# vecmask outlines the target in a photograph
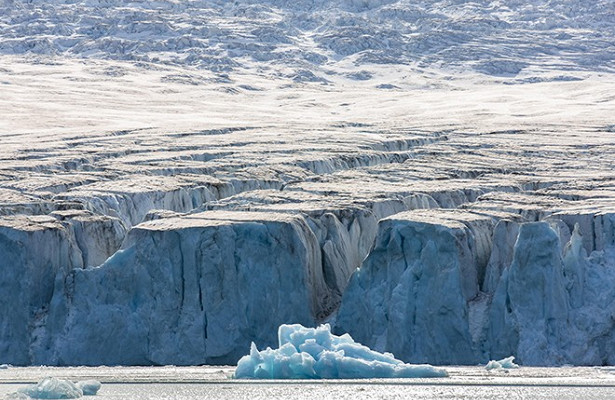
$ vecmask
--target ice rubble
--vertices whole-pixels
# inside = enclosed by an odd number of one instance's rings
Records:
[[[75,383],[71,381],[52,377],[42,379],[37,384],[33,384],[18,390],[12,398],[20,398],[19,395],[22,394],[28,396],[25,398],[42,399],[72,399],[84,396],[96,395],[101,386],[100,382],[94,380],[82,381]]]
[[[251,344],[250,353],[239,360],[234,376],[238,379],[328,379],[411,378],[444,377],[449,375],[445,370],[426,365],[410,365],[394,358],[393,354],[376,352],[356,342],[347,334],[340,336],[332,335],[328,323],[315,328],[307,328],[296,324],[294,325],[281,325],[278,330],[278,348],[258,351],[255,344]]]

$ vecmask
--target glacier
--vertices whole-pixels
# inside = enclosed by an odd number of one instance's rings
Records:
[[[130,231],[124,247],[99,267],[74,270],[66,279],[71,283],[60,287],[50,305],[48,319],[58,326],[58,332],[48,333],[44,347],[51,353],[40,352],[40,362],[50,359],[65,360],[82,365],[102,364],[173,364],[190,365],[204,363],[230,364],[240,357],[253,338],[259,338],[266,344],[274,344],[277,327],[286,320],[311,326],[326,306],[327,290],[320,264],[318,243],[304,221],[289,215],[266,213],[214,212],[197,214],[181,219],[165,218],[144,223]],[[271,251],[271,244],[276,244],[277,251]]]
[[[512,353],[525,365],[552,365],[575,364],[599,365],[611,363],[610,345],[613,339],[610,305],[615,299],[615,292],[609,283],[613,278],[613,242],[605,249],[595,250],[589,258],[582,246],[583,240],[577,223],[563,252],[556,229],[547,221],[520,223],[510,262],[500,273],[494,292],[479,291],[479,270],[486,268],[499,268],[493,258],[502,254],[494,248],[507,246],[507,242],[480,244],[481,236],[472,233],[481,225],[488,230],[491,216],[470,211],[434,211],[397,214],[381,221],[379,233],[372,251],[361,267],[352,277],[337,316],[336,329],[350,333],[363,343],[382,351],[391,351],[403,359],[413,362],[429,361],[442,364],[467,364],[490,357],[500,358]],[[481,259],[480,251],[489,245],[493,246],[490,257]],[[591,294],[581,294],[589,285],[593,286]]]
[[[146,0],[128,3],[117,0],[22,2],[0,1],[0,348],[0,365],[161,365],[236,364],[253,342],[265,347],[283,346],[276,335],[279,325],[298,324],[314,328],[328,322],[334,335],[350,334],[359,343],[408,363],[481,364],[513,356],[523,365],[614,365],[615,237],[614,32],[615,9],[611,0],[593,2],[554,0],[524,4],[511,0],[494,2],[378,0],[292,1],[274,0],[206,1]],[[253,352],[275,358],[278,350]]]

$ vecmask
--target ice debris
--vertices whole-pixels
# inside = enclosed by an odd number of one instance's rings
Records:
[[[101,383],[95,380],[87,380],[85,381],[80,381],[76,383],[76,386],[82,391],[84,396],[96,395],[99,390],[101,387]]]
[[[25,399],[29,398],[38,399],[70,399],[79,398],[85,395],[95,395],[101,387],[100,382],[93,380],[82,381],[75,383],[71,381],[53,377],[49,377],[43,379],[37,383],[21,388],[15,393],[8,398],[17,399],[21,398]]]
[[[255,344],[251,344],[250,354],[243,357],[239,360],[234,377],[238,379],[346,379],[369,378],[410,378],[443,377],[449,376],[445,370],[428,365],[410,365],[396,359],[389,353],[380,353],[356,342],[347,334],[340,336],[332,335],[329,324],[324,324],[316,328],[307,328],[297,324],[292,325],[281,325],[278,330],[279,348],[258,351]]]
[[[513,362],[515,358],[514,356],[510,356],[503,359],[499,360],[498,361],[494,360],[489,361],[485,367],[487,370],[510,369],[519,368],[519,365]]]

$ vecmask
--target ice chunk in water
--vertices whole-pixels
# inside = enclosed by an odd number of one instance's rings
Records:
[[[510,369],[519,368],[519,365],[513,362],[515,357],[511,356],[497,361],[493,360],[489,361],[487,365],[484,367],[488,370],[499,369]]]
[[[73,382],[52,377],[45,378],[37,383],[18,390],[18,393],[22,393],[32,398],[39,399],[72,399],[81,397],[83,394],[82,390],[76,386]]]
[[[329,325],[325,324],[315,328],[307,328],[297,324],[293,325],[281,325],[278,331],[279,349],[268,348],[260,352],[252,342],[250,353],[239,360],[234,377],[240,379],[252,378],[263,379],[323,379],[358,378],[394,378],[439,377],[447,376],[446,371],[429,365],[410,365],[394,358],[393,354],[376,352],[356,342],[347,334],[340,336],[331,334]]]
[[[39,399],[70,399],[82,397],[84,395],[96,395],[102,384],[95,380],[78,381],[76,384],[68,380],[49,377],[42,380],[37,383],[20,389],[15,393],[8,397],[13,400],[30,398]]]
[[[80,381],[76,383],[77,387],[82,390],[83,394],[87,396],[92,395],[96,395],[98,391],[101,387],[101,383],[95,380],[87,380],[85,381]]]

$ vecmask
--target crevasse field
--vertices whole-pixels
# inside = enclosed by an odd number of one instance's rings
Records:
[[[91,376],[103,381],[102,398],[289,397],[327,396],[348,397],[495,398],[505,393],[514,398],[612,398],[612,366],[615,362],[615,3],[610,0],[463,1],[349,0],[138,0],[38,1],[0,0],[0,366],[0,396],[45,376]],[[325,321],[337,336],[348,332],[358,342],[408,363],[475,366],[448,368],[449,378],[380,381],[291,383],[229,380],[234,366],[254,341],[259,349],[276,346],[278,326],[297,323],[314,327]],[[522,369],[492,372],[476,366],[513,355]]]

